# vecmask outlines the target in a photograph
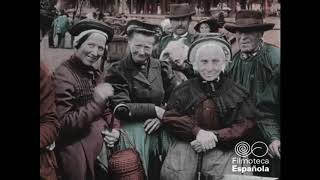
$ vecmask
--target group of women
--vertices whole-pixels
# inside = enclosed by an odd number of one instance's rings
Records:
[[[121,141],[122,132],[126,133],[140,155],[146,178],[151,179],[194,179],[199,169],[206,176],[217,176],[232,173],[231,159],[236,156],[233,150],[235,143],[246,138],[256,126],[255,119],[255,108],[246,89],[233,82],[224,71],[231,59],[231,51],[230,44],[222,38],[213,36],[200,38],[192,43],[187,52],[187,58],[196,73],[183,82],[178,80],[169,62],[156,59],[151,57],[153,47],[158,40],[157,35],[158,26],[136,20],[129,21],[127,25],[128,45],[128,54],[125,58],[110,65],[106,72],[100,72],[94,64],[107,53],[108,49],[108,43],[113,39],[113,29],[104,23],[90,19],[86,19],[77,23],[71,28],[70,33],[75,36],[74,45],[74,54],[57,68],[53,74],[56,99],[55,103],[58,117],[61,127],[55,148],[59,170],[62,179],[75,180],[95,179],[95,162],[101,151],[104,144],[109,148],[125,149],[130,147],[127,141]],[[203,29],[203,25],[199,25],[199,29]]]

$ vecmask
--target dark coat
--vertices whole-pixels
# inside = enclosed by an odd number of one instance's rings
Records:
[[[156,166],[155,163],[158,162],[158,153],[166,147],[166,142],[162,142],[162,133],[161,129],[150,135],[145,132],[143,128],[143,124],[147,119],[156,118],[157,116],[155,109],[155,106],[160,106],[164,105],[166,97],[176,85],[176,81],[171,68],[167,62],[160,62],[159,60],[151,58],[147,60],[148,62],[146,66],[137,65],[131,58],[131,53],[129,56],[111,65],[105,77],[105,81],[111,83],[115,89],[114,96],[110,98],[112,103],[113,109],[115,109],[115,116],[120,119],[124,130],[128,133],[129,137],[138,151],[146,173],[149,179],[155,179],[155,175],[159,177],[160,166]],[[123,112],[119,106],[119,109],[114,107],[120,104],[124,104],[128,107]],[[129,146],[122,142],[121,148],[128,148]]]
[[[92,67],[86,66],[78,59],[72,56],[71,58],[58,67],[54,73],[54,77],[56,88],[56,101],[58,117],[62,125],[61,134],[57,146],[58,162],[64,179],[73,180],[81,180],[94,179],[94,163],[102,148],[103,142],[103,137],[101,133],[107,126],[106,121],[110,122],[111,118],[110,114],[105,104],[99,104],[93,100],[93,90],[99,81],[100,76],[100,72]],[[114,126],[115,128],[119,127],[119,122],[115,118]]]
[[[256,126],[256,110],[254,104],[251,100],[248,91],[228,78],[220,75],[221,78],[219,82],[215,82],[211,84],[202,80],[200,77],[190,79],[182,84],[173,91],[169,99],[164,116],[163,121],[167,131],[173,134],[177,138],[184,141],[193,141],[200,129],[211,130],[215,130],[219,139],[219,143],[223,143],[225,145],[232,146],[234,142],[244,137],[249,135]],[[227,144],[233,141],[233,143]]]
[[[263,93],[265,89],[268,84],[273,87],[278,85],[276,84],[269,84],[274,82],[272,80],[276,74],[280,74],[280,49],[272,45],[264,42],[261,48],[255,55],[245,58],[244,54],[240,52],[236,53],[232,59],[232,63],[227,67],[227,71],[229,74],[231,79],[240,84],[247,89],[248,89],[255,103],[257,103],[257,101]]]
[[[50,144],[54,143],[58,135],[58,132],[60,125],[57,119],[55,101],[54,97],[53,84],[51,78],[48,73],[48,69],[40,61],[40,179],[51,180],[55,180],[57,179],[56,175],[56,171],[57,165],[54,153],[46,148]]]
[[[137,119],[141,120],[141,121],[156,117],[155,105],[160,106],[164,104],[165,98],[177,84],[170,65],[166,62],[161,62],[155,59],[150,58],[149,63],[149,70],[147,74],[147,79],[143,73],[139,66],[136,65],[131,58],[131,54],[129,56],[122,60],[111,65],[105,76],[105,81],[111,83],[115,89],[115,95],[111,99],[113,107],[121,103],[126,104],[129,108],[132,115],[132,120]]]
[[[281,63],[280,52],[280,48],[279,48],[267,43],[263,43],[260,50],[254,55],[246,58],[243,53],[239,52],[234,55],[232,62],[228,68],[228,72],[231,78],[249,90],[250,94],[257,106],[259,113],[257,121],[261,132],[260,137],[262,134],[264,140],[268,143],[275,139],[280,139],[280,112],[279,108],[280,96],[280,69]]]
[[[273,77],[273,78],[266,87],[262,95],[258,97],[257,103],[257,107],[259,110],[259,116],[258,127],[259,127],[261,131],[263,136],[267,142],[267,143],[271,143],[274,140],[280,140],[280,73],[278,70],[277,72]]]

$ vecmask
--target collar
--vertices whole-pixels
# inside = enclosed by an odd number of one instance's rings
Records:
[[[94,77],[99,74],[99,70],[92,66],[85,65],[79,58],[74,55],[72,55],[70,60],[73,65],[80,71],[85,74],[89,74],[94,76],[92,77]]]
[[[175,39],[178,38],[186,37],[188,34],[188,32],[184,33],[186,34],[180,35],[180,36],[175,34],[174,32],[173,35],[173,36]]]
[[[202,81],[200,81],[204,84],[213,82],[217,82],[216,83],[220,81],[220,77],[218,76],[215,80],[211,81],[202,80],[204,79],[202,78],[201,77]]]
[[[141,65],[134,63],[133,59],[132,61],[131,53],[130,52],[124,60],[124,64],[126,68],[126,69],[131,70],[135,70],[140,71],[142,67],[141,66]],[[158,60],[156,60],[151,57],[149,57],[148,61],[147,59],[147,64],[144,65],[148,65],[148,68],[159,68]]]
[[[149,58],[144,62],[146,63],[141,64],[135,63],[132,57],[132,56],[131,52],[128,59],[129,59],[129,64],[137,68],[138,69],[145,69],[150,63],[150,58]]]
[[[259,44],[255,51],[247,53],[241,52],[240,53],[240,57],[242,60],[246,60],[257,55],[261,50],[264,45],[263,41],[261,39],[261,43],[260,41]]]
[[[215,94],[217,94],[217,90],[219,90],[220,89],[222,84],[224,80],[223,80],[225,76],[222,72],[215,80],[211,81],[207,81],[203,79],[200,75],[199,73],[198,77],[201,83],[202,88],[205,92],[207,96],[212,97],[218,96]]]

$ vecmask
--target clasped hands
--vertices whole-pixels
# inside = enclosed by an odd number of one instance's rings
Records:
[[[198,133],[195,140],[191,142],[190,143],[191,147],[198,153],[203,152],[205,152],[212,149],[216,147],[218,140],[217,136],[212,132],[201,129]]]

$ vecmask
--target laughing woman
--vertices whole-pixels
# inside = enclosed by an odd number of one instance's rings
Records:
[[[250,99],[248,91],[228,78],[223,72],[231,57],[231,51],[229,43],[220,38],[212,37],[207,37],[193,42],[189,50],[188,57],[193,66],[194,70],[199,72],[198,76],[184,82],[171,93],[162,121],[166,130],[174,136],[176,140],[169,149],[168,153],[161,170],[161,179],[166,180],[191,180],[195,179],[197,170],[207,177],[218,177],[224,174],[235,174],[232,171],[232,158],[236,156],[234,150],[234,145],[239,141],[245,139],[256,126],[255,119],[255,108]]]
[[[74,42],[75,52],[70,58],[58,67],[54,73],[54,77],[56,88],[56,102],[58,117],[61,123],[62,127],[57,149],[58,161],[61,171],[62,179],[75,180],[95,180],[94,167],[94,163],[102,148],[103,142],[103,137],[107,141],[107,145],[112,147],[119,137],[119,122],[116,120],[113,125],[114,129],[110,132],[105,130],[108,126],[111,120],[107,105],[109,97],[113,95],[113,87],[108,83],[99,83],[101,73],[92,65],[100,59],[106,49],[107,43],[111,41],[113,34],[113,29],[103,23],[92,20],[83,20],[76,24],[71,28],[70,33],[76,37]]]
[[[157,26],[153,24],[149,24],[138,20],[132,20],[127,23],[128,45],[129,53],[127,57],[113,64],[105,77],[106,81],[111,83],[115,89],[115,95],[110,99],[114,107],[115,116],[121,121],[121,126],[129,135],[131,140],[135,145],[141,157],[145,172],[149,179],[154,179],[159,178],[159,173],[160,167],[153,166],[157,160],[158,155],[166,145],[162,143],[159,139],[162,135],[160,118],[164,111],[163,107],[165,102],[165,95],[170,93],[172,89],[176,86],[176,82],[170,66],[168,62],[160,61],[151,57],[152,50],[157,38],[156,33]],[[122,148],[130,147],[128,143],[120,143]]]

